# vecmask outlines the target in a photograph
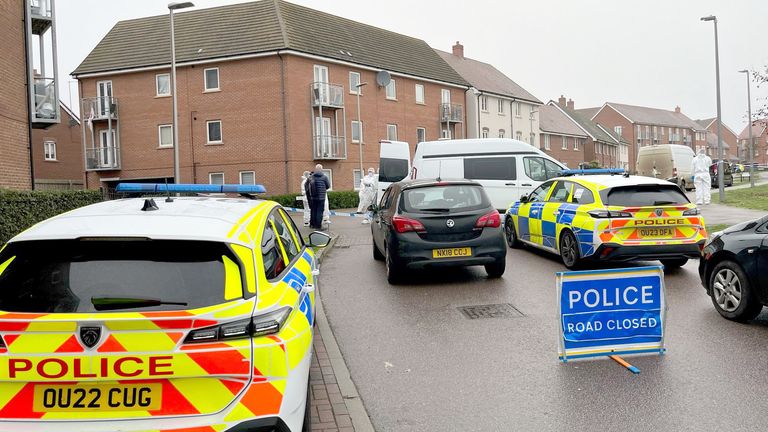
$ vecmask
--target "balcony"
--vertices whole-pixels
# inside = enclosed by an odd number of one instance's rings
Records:
[[[118,120],[118,98],[102,96],[102,97],[81,98],[81,116],[86,120],[107,120],[111,117],[112,120]]]
[[[86,163],[86,170],[89,171],[112,170],[120,169],[120,149],[116,146],[103,146],[105,147],[89,148],[85,149]]]
[[[346,159],[346,142],[345,137],[332,135],[315,135],[313,139],[314,160],[335,160]]]
[[[344,90],[342,86],[338,85],[320,82],[315,82],[311,84],[311,102],[313,107],[328,108],[335,109],[344,107]]]
[[[32,34],[38,35],[42,35],[52,26],[53,18],[53,4],[52,0],[29,0],[29,12],[31,20],[31,26]]]
[[[32,95],[34,103],[32,109],[32,123],[59,123],[59,110],[56,95],[56,85],[55,78],[34,77],[33,82]]]
[[[463,106],[459,104],[445,103],[440,104],[440,123],[444,122],[451,123],[449,122],[459,123],[463,122]]]

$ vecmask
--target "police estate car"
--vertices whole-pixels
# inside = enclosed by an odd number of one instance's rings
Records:
[[[566,267],[575,268],[585,260],[623,261],[642,260],[659,260],[667,267],[681,267],[690,258],[698,258],[707,237],[703,217],[678,186],[666,181],[647,177],[620,175],[624,170],[565,170],[562,176],[545,182],[528,195],[522,197],[507,210],[505,221],[505,235],[510,248],[522,243],[559,254]]]
[[[315,306],[316,262],[310,246],[326,246],[329,237],[322,233],[310,234],[310,245],[305,244],[296,226],[280,206],[272,201],[217,197],[181,197],[172,200],[124,199],[95,204],[46,220],[13,238],[0,252],[0,431],[292,431],[309,430],[308,377],[311,357]],[[172,191],[219,192],[264,192],[261,186],[168,185]],[[128,191],[152,191],[164,189],[164,185],[128,185]]]

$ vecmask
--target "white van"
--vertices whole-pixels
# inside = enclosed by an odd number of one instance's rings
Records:
[[[529,194],[536,187],[548,179],[559,176],[561,171],[566,167],[540,150],[522,141],[498,138],[486,138],[482,139],[459,139],[422,142],[418,144],[413,162],[412,178],[461,178],[472,179],[483,185],[495,209],[504,211],[523,194]]]
[[[379,172],[377,196],[375,202],[378,204],[383,193],[391,184],[405,179],[411,171],[411,156],[409,144],[403,141],[398,141],[382,140],[380,143],[380,151]]]
[[[653,177],[670,181],[677,184],[684,190],[690,190],[694,188],[693,182],[692,161],[695,156],[693,150],[689,147],[684,145],[670,144],[664,144],[644,147],[639,149],[636,167],[637,174],[642,176]]]

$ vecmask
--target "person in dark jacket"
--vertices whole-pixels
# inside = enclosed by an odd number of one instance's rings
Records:
[[[323,168],[321,164],[317,164],[314,171],[310,177],[308,182],[309,196],[308,196],[310,208],[310,227],[317,229],[322,229],[322,222],[323,214],[327,191],[330,187],[330,182],[328,178],[322,171]]]

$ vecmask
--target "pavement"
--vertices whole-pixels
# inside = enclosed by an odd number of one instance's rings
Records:
[[[610,360],[569,361],[566,365],[557,360],[557,333],[555,272],[565,270],[557,257],[529,249],[508,250],[506,275],[500,279],[488,279],[481,268],[429,271],[411,274],[411,284],[395,286],[387,285],[384,265],[371,257],[370,228],[354,218],[334,218],[330,231],[337,236],[337,245],[323,256],[321,297],[326,316],[349,373],[376,431],[633,430],[756,430],[764,423],[768,395],[760,390],[768,387],[764,350],[768,332],[768,312],[747,325],[730,322],[718,316],[698,279],[696,260],[666,274],[665,281],[669,309],[666,329],[668,353],[663,355],[625,357],[642,371],[636,376]],[[458,310],[459,306],[507,305],[507,316],[469,320]]]
[[[702,214],[707,225],[723,224],[732,225],[749,220],[756,219],[765,216],[767,213],[759,210],[748,209],[713,203],[698,206]],[[728,192],[734,190],[749,188],[750,184],[748,182],[745,184],[738,184],[731,187],[727,187],[725,190],[727,201]],[[691,191],[686,194],[691,201],[695,203],[695,192]],[[714,199],[718,192],[718,189],[712,189],[711,193]],[[756,183],[756,186],[768,184],[767,180]]]

